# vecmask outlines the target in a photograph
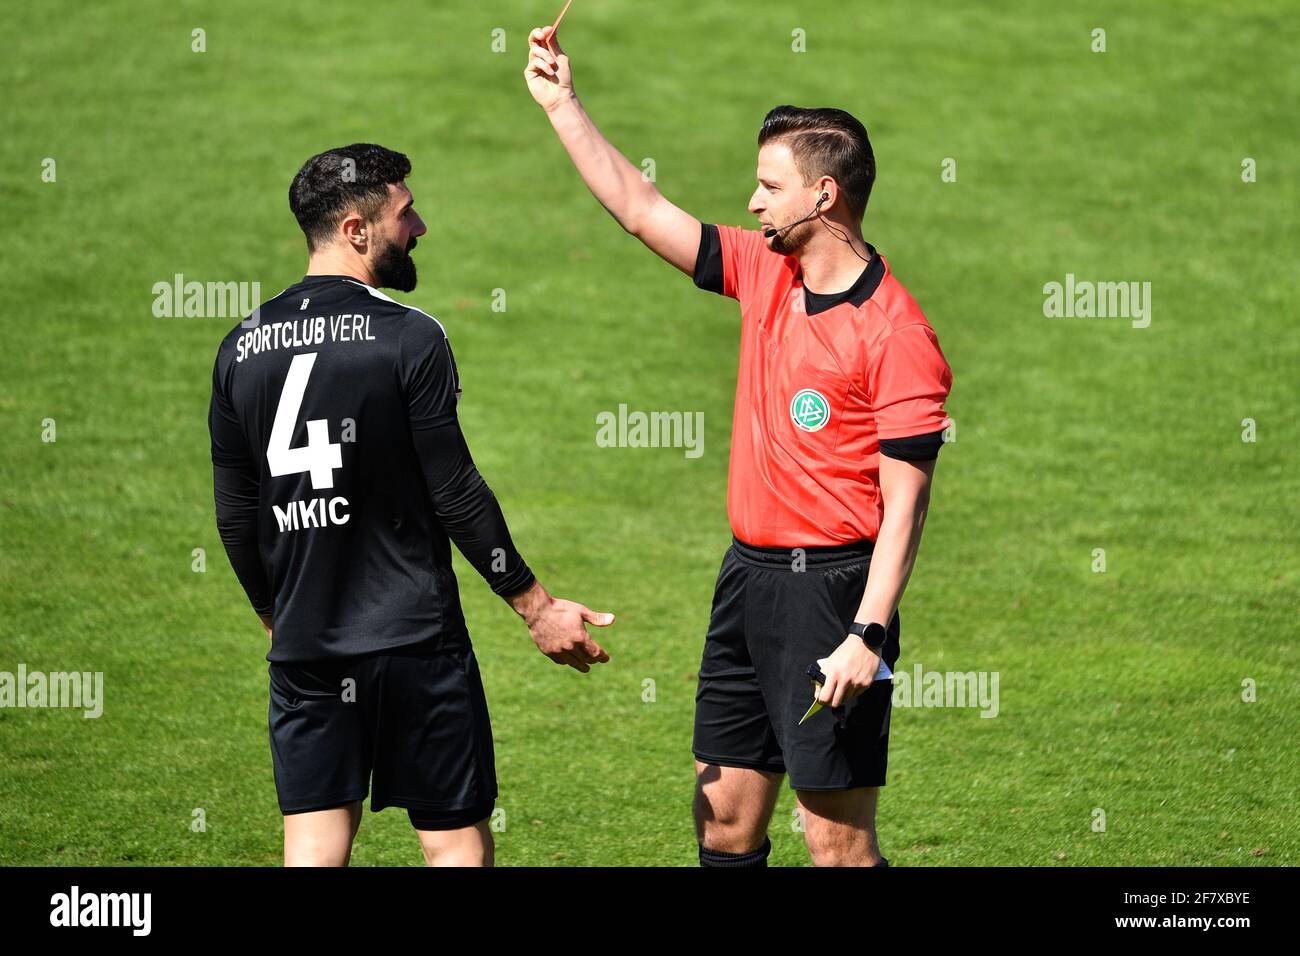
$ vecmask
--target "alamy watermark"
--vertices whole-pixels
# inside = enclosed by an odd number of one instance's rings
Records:
[[[689,459],[698,458],[703,454],[704,432],[704,412],[630,411],[625,403],[620,403],[617,413],[605,410],[596,415],[596,444],[600,447],[662,447],[685,448],[684,457]]]
[[[51,910],[49,920],[51,926],[68,928],[85,927],[118,927],[131,928],[133,936],[148,936],[151,931],[151,910],[152,896],[150,892],[83,893],[78,885],[72,885],[68,893],[56,893],[50,897]]]
[[[157,318],[241,318],[247,327],[257,327],[261,298],[260,282],[208,281],[186,280],[183,274],[177,272],[170,281],[159,281],[152,285],[153,300],[152,313]]]
[[[0,671],[0,708],[68,708],[83,709],[85,718],[99,718],[103,712],[103,672],[28,672],[25,664],[19,663],[17,672]]]
[[[892,678],[894,686],[892,700],[895,707],[937,707],[980,708],[980,718],[996,717],[999,710],[999,694],[1000,672],[924,671],[918,662],[911,672],[895,671]]]
[[[1067,273],[1064,283],[1052,281],[1043,286],[1044,301],[1043,316],[1051,318],[1105,318],[1110,317],[1129,318],[1133,328],[1147,328],[1151,321],[1151,282],[1123,281],[1119,282],[1076,280],[1073,273]]]

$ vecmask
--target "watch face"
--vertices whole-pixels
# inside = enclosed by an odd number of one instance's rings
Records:
[[[887,639],[887,633],[885,628],[878,623],[873,623],[866,625],[862,634],[862,638],[867,647],[874,652],[878,652],[883,646]]]

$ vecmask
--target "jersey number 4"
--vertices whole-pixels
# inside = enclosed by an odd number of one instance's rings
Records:
[[[304,447],[291,448],[289,444],[295,430],[309,377],[318,353],[305,353],[293,357],[274,418],[267,455],[271,475],[275,477],[309,472],[314,490],[333,488],[333,470],[342,467],[341,444],[329,442],[327,419],[317,419],[306,422],[308,441]]]

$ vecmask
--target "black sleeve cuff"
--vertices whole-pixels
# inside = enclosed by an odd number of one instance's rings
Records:
[[[525,563],[521,561],[519,567],[505,580],[490,585],[494,593],[503,598],[512,598],[531,588],[536,579],[533,573]]]
[[[694,282],[697,287],[720,295],[724,294],[724,278],[722,254],[719,232],[716,225],[702,223],[701,238],[694,271]]]
[[[879,442],[881,455],[898,460],[911,461],[924,461],[935,460],[943,443],[944,429],[933,433],[892,439],[883,439]]]

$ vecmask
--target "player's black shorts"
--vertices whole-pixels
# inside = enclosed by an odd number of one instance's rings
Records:
[[[893,681],[876,679],[866,692],[833,711],[828,707],[798,725],[813,699],[813,684],[805,672],[810,664],[831,654],[847,637],[864,592],[870,562],[871,542],[841,547],[803,549],[804,570],[797,570],[795,549],[758,548],[735,540],[722,561],[699,675],[693,745],[696,758],[704,763],[787,773],[795,790],[836,790],[885,785]],[[899,618],[896,613],[888,628],[883,658],[892,670],[899,656]]]
[[[280,810],[285,814],[324,809],[366,798],[373,771],[372,812],[391,806],[405,807],[413,825],[420,829],[452,829],[470,825],[490,816],[497,793],[491,727],[477,663],[468,635],[436,639],[386,652],[322,661],[270,664],[269,734]]]

